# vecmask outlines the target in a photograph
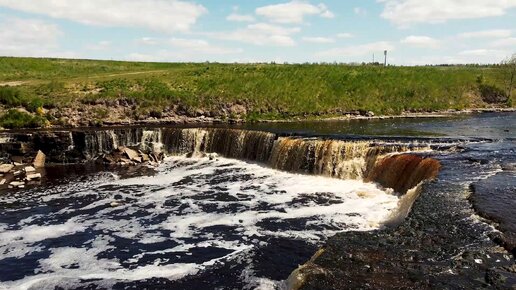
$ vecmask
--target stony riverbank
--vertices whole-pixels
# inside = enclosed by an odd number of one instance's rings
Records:
[[[198,126],[216,124],[267,123],[281,123],[311,121],[322,121],[369,120],[375,120],[405,118],[409,119],[416,118],[442,118],[473,114],[500,112],[516,112],[516,108],[503,108],[499,107],[485,108],[475,108],[463,110],[449,110],[422,112],[406,112],[396,115],[377,115],[371,111],[348,111],[330,112],[300,116],[295,115],[289,116],[288,114],[278,119],[252,119],[246,118],[247,110],[243,105],[229,105],[216,112],[198,110],[194,112],[188,112],[177,108],[160,112],[159,116],[134,116],[131,108],[115,104],[114,106],[102,105],[84,106],[79,110],[71,108],[47,110],[46,114],[55,122],[44,125],[42,129],[48,129],[95,128],[109,126],[149,126],[172,125],[185,125]],[[99,110],[105,110],[109,107],[109,116],[101,120],[97,115]],[[0,131],[10,131],[10,130],[0,127]],[[21,109],[22,112],[27,112]]]
[[[503,164],[501,173],[497,163],[511,160],[511,147],[498,151],[475,151],[489,145],[479,145],[478,149],[470,148],[462,152],[432,156],[442,163],[442,170],[436,180],[424,185],[407,218],[401,224],[389,225],[382,229],[371,233],[355,232],[344,232],[332,237],[312,259],[291,274],[289,280],[290,289],[481,289],[513,289],[516,284],[516,273],[514,245],[514,215],[511,205],[514,195],[514,173],[512,166]],[[499,172],[493,175],[482,173],[487,171]]]

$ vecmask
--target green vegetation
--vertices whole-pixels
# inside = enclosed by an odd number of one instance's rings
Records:
[[[0,126],[6,128],[12,129],[23,128],[35,128],[47,126],[46,125],[48,121],[44,117],[38,116],[34,116],[26,112],[20,111],[14,109],[10,109],[4,115],[0,116]]]
[[[250,121],[299,117],[335,116],[352,111],[372,111],[377,114],[398,114],[405,111],[434,111],[446,109],[461,109],[492,104],[503,106],[514,104],[515,92],[509,96],[504,92],[510,67],[506,65],[487,66],[406,67],[358,66],[331,64],[295,64],[289,65],[271,64],[163,63],[147,63],[77,60],[18,58],[0,58],[0,83],[19,81],[24,83],[15,88],[0,87],[0,102],[5,110],[14,107],[24,107],[31,112],[36,112],[41,107],[48,109],[74,108],[84,110],[89,106],[105,105],[106,109],[94,108],[92,117],[102,120],[111,116],[110,107],[129,107],[137,118],[161,118],[165,111],[175,110],[178,115],[196,115],[200,111],[223,119],[235,117],[235,113],[227,109],[234,105],[246,107],[244,117]]]
[[[44,106],[51,106],[50,102],[45,102],[42,98],[32,93],[28,93],[18,88],[14,87],[0,86],[0,103],[8,107],[15,107],[20,106],[24,107],[31,112],[36,112],[37,109]]]

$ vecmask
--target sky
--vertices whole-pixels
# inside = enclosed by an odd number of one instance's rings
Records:
[[[328,62],[351,63],[371,62],[374,56],[377,61],[383,61],[383,51],[388,50],[388,64],[408,65],[474,63],[498,63],[516,52],[516,0],[283,0],[195,0],[14,0],[0,0],[0,55],[9,56],[49,57],[177,62],[274,62],[281,63]]]

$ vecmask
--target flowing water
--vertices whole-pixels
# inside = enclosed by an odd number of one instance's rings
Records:
[[[148,152],[164,151],[170,156],[158,167],[139,167],[135,169],[64,166],[49,168],[46,179],[40,187],[6,191],[0,195],[0,289],[277,289],[285,286],[285,280],[298,265],[306,262],[329,237],[344,231],[371,231],[393,222],[401,223],[416,195],[412,190],[423,180],[435,177],[443,165],[436,184],[460,185],[467,191],[469,185],[490,181],[484,188],[504,184],[503,178],[514,178],[514,171],[503,170],[516,162],[515,141],[516,114],[485,114],[457,118],[296,123],[248,125],[234,129],[220,128],[138,128],[58,133],[60,142],[54,148],[64,148],[65,153],[54,155],[65,160],[74,156],[92,158],[121,146],[132,146]],[[497,203],[504,203],[504,213],[496,216],[501,224],[509,224],[516,214],[507,201],[514,201],[514,191],[507,189],[490,196],[482,195],[482,202],[477,202],[479,209],[497,207]],[[471,177],[460,181],[461,175]]]

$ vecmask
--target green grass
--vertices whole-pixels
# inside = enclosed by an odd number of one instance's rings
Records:
[[[378,114],[398,114],[404,111],[433,111],[447,109],[462,109],[480,105],[471,95],[481,96],[480,87],[489,87],[498,92],[505,91],[508,67],[501,66],[400,67],[358,66],[327,64],[295,64],[291,65],[265,64],[168,63],[149,63],[78,60],[18,58],[0,58],[0,81],[26,81],[16,92],[0,91],[0,102],[6,107],[23,106],[34,112],[36,104],[46,107],[69,107],[96,104],[110,104],[118,100],[135,107],[138,112],[159,117],[162,110],[173,107],[179,107],[190,113],[198,109],[218,111],[233,104],[242,104],[248,109],[247,120],[316,116],[330,116],[356,110],[372,111]],[[514,103],[515,92],[506,103]]]
[[[47,122],[48,122],[46,118],[39,116],[35,116],[25,112],[13,109],[9,109],[4,115],[0,116],[0,126],[6,128],[12,129],[25,128],[35,128],[42,127],[46,126]]]

